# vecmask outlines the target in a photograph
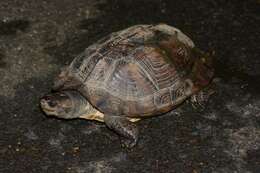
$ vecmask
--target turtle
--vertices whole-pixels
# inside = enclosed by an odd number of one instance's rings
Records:
[[[54,80],[52,91],[41,98],[40,103],[42,109],[47,115],[67,119],[80,118],[104,122],[106,126],[118,134],[121,140],[121,144],[127,148],[131,148],[137,144],[139,133],[138,127],[135,122],[150,117],[166,113],[174,109],[187,100],[203,105],[207,100],[205,96],[209,95],[208,89],[212,82],[214,72],[212,56],[198,49],[190,38],[177,28],[166,24],[139,24],[110,34],[102,38],[95,43],[87,47],[83,52],[76,56],[69,66],[65,66]]]

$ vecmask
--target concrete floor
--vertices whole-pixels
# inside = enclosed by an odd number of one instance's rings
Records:
[[[180,0],[64,0],[26,0],[22,1],[14,0],[0,0],[0,135],[0,173],[22,172],[39,173],[43,172],[56,173],[158,173],[260,173],[260,61],[259,57],[260,33],[260,0],[217,0],[186,1]],[[192,109],[189,104],[184,104],[177,109],[163,116],[153,118],[142,121],[138,125],[141,130],[141,136],[137,147],[130,151],[121,148],[117,135],[106,128],[104,124],[82,120],[74,120],[68,121],[51,118],[47,118],[41,111],[38,104],[39,98],[50,90],[53,78],[63,66],[70,63],[72,59],[89,45],[108,33],[122,29],[135,24],[150,23],[165,22],[180,29],[192,38],[198,47],[205,51],[214,51],[216,58],[216,69],[219,80],[216,93],[209,102],[207,110],[200,112]]]

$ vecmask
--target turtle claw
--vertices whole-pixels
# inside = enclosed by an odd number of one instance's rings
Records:
[[[137,139],[133,139],[121,138],[121,144],[122,148],[125,148],[130,149],[134,147],[134,145],[135,147],[137,143]]]
[[[126,148],[129,149],[133,148],[136,144],[136,142],[129,139],[121,139],[121,144],[122,148]]]

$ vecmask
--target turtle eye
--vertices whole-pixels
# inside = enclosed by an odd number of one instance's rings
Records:
[[[57,102],[53,100],[49,99],[51,100],[48,100],[48,103],[50,107],[55,107],[57,104]]]

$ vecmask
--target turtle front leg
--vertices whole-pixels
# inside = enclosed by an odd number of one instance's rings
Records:
[[[107,126],[111,129],[115,131],[116,133],[120,135],[121,143],[123,147],[131,148],[135,146],[137,144],[138,138],[138,129],[136,125],[128,120],[126,117],[116,116],[105,115],[104,117],[104,121]]]

